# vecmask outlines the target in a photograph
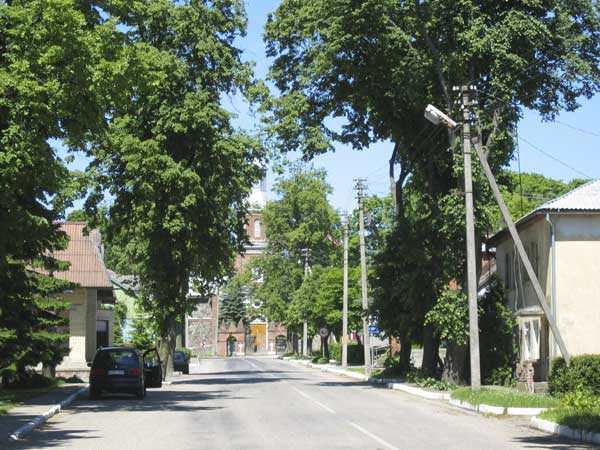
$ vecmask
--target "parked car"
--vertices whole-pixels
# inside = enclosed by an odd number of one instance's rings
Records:
[[[187,356],[185,352],[181,351],[175,351],[174,354],[174,362],[173,360],[174,371],[179,371],[185,374],[189,374],[189,361]]]
[[[98,349],[92,363],[87,365],[91,367],[90,374],[89,399],[97,399],[103,392],[118,393],[127,393],[135,395],[140,399],[145,398],[147,388],[162,387],[162,369],[157,349],[151,349],[141,353],[138,349],[127,347],[107,347]]]

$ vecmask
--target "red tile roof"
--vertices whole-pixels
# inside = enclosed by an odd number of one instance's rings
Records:
[[[61,229],[70,237],[68,247],[64,250],[54,252],[52,256],[59,260],[70,262],[70,268],[66,271],[56,271],[52,273],[54,277],[76,283],[83,287],[108,288],[112,288],[112,284],[107,270],[103,262],[101,251],[101,236],[99,230],[90,230],[85,236],[83,231],[86,226],[86,222],[64,222],[59,224]]]

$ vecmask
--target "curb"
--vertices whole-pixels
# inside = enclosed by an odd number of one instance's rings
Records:
[[[53,416],[61,411],[61,409],[71,404],[75,399],[78,396],[87,390],[88,386],[86,386],[79,389],[60,403],[53,406],[45,413],[36,417],[36,418],[23,425],[8,436],[8,441],[17,441],[44,423]]]
[[[450,398],[449,400],[449,404],[455,407],[484,414],[497,415],[520,416],[535,416],[549,409],[550,408],[536,408],[514,407],[495,406],[484,404],[475,405],[468,402]]]
[[[535,417],[532,417],[530,424],[531,427],[551,434],[575,440],[596,444],[600,444],[600,433],[588,432],[582,430],[574,429],[570,427],[546,420]]]
[[[432,392],[402,383],[397,382],[396,380],[372,378],[372,377],[367,378],[365,375],[325,365],[313,365],[310,361],[302,360],[296,360],[284,357],[283,360],[303,365],[311,368],[320,369],[321,371],[333,373],[346,376],[357,380],[366,381],[371,384],[378,385],[385,385],[386,388],[394,390],[398,390],[412,395],[431,400],[450,400],[450,394],[446,392]]]

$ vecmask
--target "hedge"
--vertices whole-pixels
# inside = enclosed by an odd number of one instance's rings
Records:
[[[551,372],[549,376],[549,392],[554,395],[585,390],[597,396],[600,396],[600,355],[595,354],[593,355],[583,355],[572,357],[568,367],[563,358],[558,358],[554,360]]]
[[[364,365],[364,350],[362,345],[358,344],[349,344],[348,347],[348,365]],[[342,343],[330,343],[329,346],[330,358],[335,360],[340,363],[342,358]]]

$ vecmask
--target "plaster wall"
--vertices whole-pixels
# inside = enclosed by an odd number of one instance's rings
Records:
[[[600,215],[560,215],[553,218],[556,230],[556,313],[558,325],[568,350],[573,355],[591,353],[600,353]],[[551,353],[555,349],[551,345]]]
[[[517,311],[529,308],[539,308],[539,304],[531,282],[520,262],[520,260],[512,239],[509,237],[497,245],[496,252],[497,275],[505,285],[507,303],[513,310]],[[531,247],[531,243],[537,246],[537,276],[548,303],[551,304],[551,250],[551,228],[542,215],[541,216],[527,226],[519,229],[519,235],[526,249]],[[506,271],[510,271],[510,284],[506,285]]]

